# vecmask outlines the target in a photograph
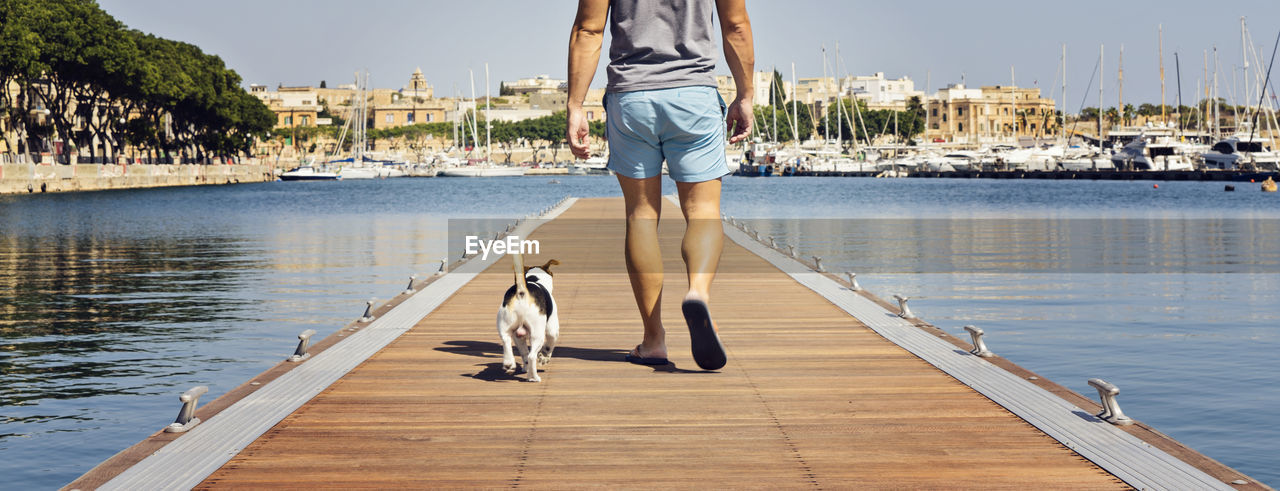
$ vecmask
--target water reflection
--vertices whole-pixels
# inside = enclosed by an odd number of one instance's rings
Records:
[[[803,257],[846,258],[850,270],[862,273],[1200,273],[1225,274],[1280,270],[1280,226],[1271,220],[1248,219],[1049,219],[744,219],[764,235],[795,245]]]
[[[298,333],[311,327],[323,338],[359,315],[369,297],[389,298],[402,290],[409,274],[434,272],[444,254],[446,219],[453,216],[518,216],[558,201],[566,189],[537,190],[534,180],[511,180],[522,199],[520,203],[494,202],[484,190],[492,181],[403,180],[320,184],[269,183],[207,188],[176,188],[25,197],[0,196],[0,430],[0,472],[7,484],[22,488],[56,488],[173,420],[177,394],[194,385],[210,386],[209,401],[291,354]]]

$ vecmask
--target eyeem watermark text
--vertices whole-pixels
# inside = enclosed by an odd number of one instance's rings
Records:
[[[540,243],[536,240],[522,240],[517,236],[508,236],[502,239],[494,240],[485,240],[477,236],[465,236],[465,255],[481,254],[481,260],[485,260],[490,253],[501,255],[512,253],[535,255],[540,253]]]

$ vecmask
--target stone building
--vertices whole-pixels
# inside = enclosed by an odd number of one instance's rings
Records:
[[[930,122],[925,136],[932,140],[959,143],[977,143],[1003,141],[1018,137],[1042,137],[1053,135],[1057,128],[1054,100],[1041,97],[1040,89],[999,86],[985,86],[979,89],[966,88],[963,84],[954,84],[938,91],[926,104]]]
[[[769,88],[772,80],[772,72],[768,71],[758,71],[753,74],[754,78],[754,87],[753,104],[759,106],[766,106],[770,104]],[[717,82],[717,89],[723,99],[727,102],[731,102],[736,98],[737,88],[732,76],[726,75],[716,76]],[[783,81],[783,88],[789,95],[791,86],[790,82]]]
[[[250,94],[258,98],[275,114],[277,119],[276,128],[287,128],[317,126],[318,112],[322,109],[316,90],[311,87],[290,87],[280,86],[274,91],[268,91],[266,86],[254,84],[250,86]]]

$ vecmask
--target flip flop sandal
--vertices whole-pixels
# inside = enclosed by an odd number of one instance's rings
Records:
[[[705,370],[718,370],[726,365],[727,359],[724,348],[712,324],[708,308],[705,302],[701,300],[692,299],[682,302],[682,310],[690,332],[693,358],[699,367]]]

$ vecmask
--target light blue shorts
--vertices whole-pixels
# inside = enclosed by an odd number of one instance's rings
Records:
[[[660,176],[665,158],[671,179],[680,182],[702,182],[717,179],[729,174],[725,150],[725,127],[726,106],[715,87],[694,86],[668,89],[607,93],[604,100],[607,117],[606,134],[610,153],[608,168],[622,176],[638,179]]]

